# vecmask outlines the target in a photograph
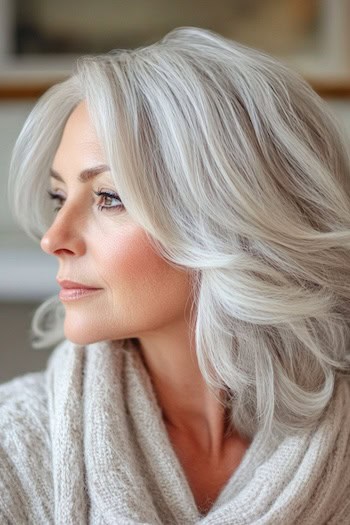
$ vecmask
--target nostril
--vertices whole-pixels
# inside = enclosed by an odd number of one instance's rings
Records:
[[[53,255],[58,256],[66,254],[73,254],[74,256],[74,252],[71,250],[64,248],[59,248],[61,249],[56,249],[53,253]]]

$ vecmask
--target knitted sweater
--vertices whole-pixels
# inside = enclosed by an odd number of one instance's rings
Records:
[[[337,382],[332,400],[314,431],[286,438],[277,445],[261,447],[261,435],[257,433],[239,465],[206,515],[199,513],[183,470],[169,439],[153,387],[138,351],[134,348],[121,348],[107,342],[81,346],[64,340],[50,355],[45,370],[20,376],[0,386],[0,524],[23,525],[57,524],[62,525],[142,524],[221,525],[229,524],[338,525],[350,523],[350,386],[346,379]]]

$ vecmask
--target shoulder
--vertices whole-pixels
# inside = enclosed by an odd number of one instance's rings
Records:
[[[45,379],[45,370],[37,372],[24,374],[16,377],[6,382],[0,384],[0,410],[5,413],[15,407],[19,407],[25,405],[26,410],[32,406],[35,407],[37,403],[41,404],[46,396]],[[31,406],[28,405],[28,399],[27,397],[30,392],[33,396]]]
[[[48,403],[46,383],[46,370],[38,372],[24,374],[4,383],[0,384],[0,518],[11,523],[25,523],[35,519],[45,519],[50,522],[47,506],[52,494],[50,469],[50,452],[51,448]]]
[[[45,371],[25,374],[14,378],[7,382],[0,384],[0,418],[1,424],[0,426],[1,446],[13,433],[26,431],[31,435],[31,430],[42,431],[45,435],[47,432],[47,404],[46,375]]]

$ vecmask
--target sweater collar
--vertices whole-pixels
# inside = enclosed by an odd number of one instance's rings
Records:
[[[171,444],[150,378],[137,349],[106,342],[82,346],[65,341],[51,355],[47,369],[47,378],[52,444],[55,510],[56,523],[85,522],[97,523],[202,524],[260,523],[323,523],[322,519],[339,508],[350,488],[349,450],[350,414],[346,407],[350,401],[350,391],[348,382],[340,382],[329,408],[314,432],[306,432],[286,438],[280,443],[261,446],[263,436],[257,433],[240,463],[206,516],[199,513],[184,472]]]

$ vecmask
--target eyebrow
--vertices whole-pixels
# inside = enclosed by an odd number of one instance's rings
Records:
[[[105,165],[101,165],[94,167],[85,169],[79,174],[78,179],[80,182],[85,183],[102,173],[110,170],[109,166]],[[64,182],[64,180],[60,174],[52,168],[50,168],[50,177],[51,177],[59,181]]]

